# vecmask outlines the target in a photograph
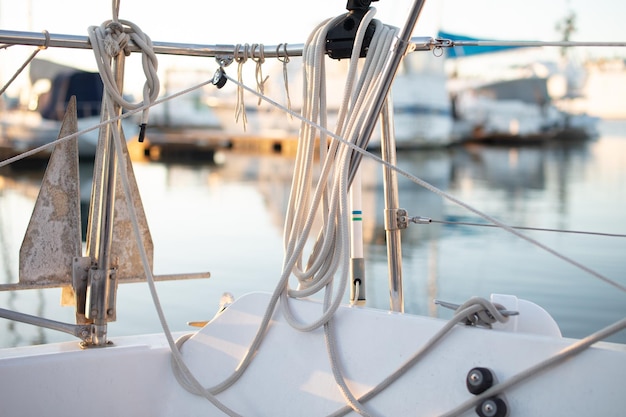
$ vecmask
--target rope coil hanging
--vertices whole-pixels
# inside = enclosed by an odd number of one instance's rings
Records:
[[[249,56],[250,50],[249,44],[236,44],[234,51],[234,61],[238,63],[237,74],[237,79],[238,83],[237,88],[237,98],[235,114],[235,119],[237,123],[241,117],[244,131],[246,131],[247,121],[244,98],[244,90],[241,86],[243,83],[243,65],[247,60]]]
[[[254,339],[232,375],[213,387],[199,389],[183,382],[183,386],[191,392],[208,397],[224,391],[238,380],[250,363],[261,344],[279,300],[283,316],[291,326],[300,331],[311,331],[323,326],[335,379],[349,407],[365,417],[371,415],[357,400],[345,383],[337,353],[332,318],[342,301],[347,285],[349,247],[348,232],[349,223],[348,182],[353,150],[339,141],[332,141],[329,148],[319,146],[322,165],[320,178],[314,183],[313,166],[316,143],[325,144],[327,119],[326,112],[326,93],[324,77],[325,41],[328,28],[343,16],[319,24],[307,42],[303,79],[307,85],[302,116],[314,122],[320,121],[321,131],[303,121],[296,159],[296,165],[284,233],[285,257],[282,274]],[[399,29],[387,27],[377,22],[377,34],[372,41],[367,61],[371,60],[359,74],[358,65],[363,33],[358,34],[354,49],[357,55],[352,57],[336,132],[353,144],[362,142],[363,114],[373,111],[372,100],[381,91],[380,69],[392,49],[390,45]],[[308,323],[300,322],[290,308],[288,299],[306,297],[324,291],[324,307],[319,317]],[[318,212],[324,213],[324,222],[319,230],[316,242],[307,262],[303,262],[303,253],[312,233],[314,219]],[[242,98],[241,66],[250,55],[249,45],[237,45],[234,58],[239,64],[237,85],[241,90],[237,97]],[[192,375],[181,369],[184,381],[197,382]],[[376,11],[372,8],[364,22],[364,28],[372,20]],[[297,288],[289,288],[289,280],[293,275],[298,281]],[[317,143],[317,133],[325,138]]]
[[[282,68],[284,85],[286,96],[287,108],[291,112],[292,108],[290,97],[288,82],[288,74],[287,65],[290,61],[290,59],[287,50],[287,43],[282,43],[277,46],[276,51],[277,58],[279,62],[282,62]],[[289,119],[293,120],[293,116],[288,112]],[[280,52],[281,46],[283,49],[283,57]]]
[[[263,96],[265,92],[265,84],[269,77],[269,76],[263,77],[262,69],[262,65],[265,61],[264,50],[263,44],[253,44],[251,50],[252,60],[256,62],[255,71],[255,76],[257,87],[257,92],[261,95],[258,99],[258,105],[261,105],[262,100],[261,96]],[[257,47],[259,50],[259,56],[256,58],[255,54]]]
[[[151,39],[136,25],[129,21],[113,19],[104,22],[99,26],[91,26],[88,30],[89,38],[96,60],[97,65],[106,91],[116,104],[127,110],[133,110],[143,107],[139,140],[142,141],[148,119],[149,110],[147,106],[157,100],[160,88],[157,71],[158,67],[158,60],[153,48]],[[115,77],[111,69],[111,59],[122,53],[126,56],[130,55],[129,42],[131,41],[141,49],[142,59],[142,65],[146,79],[143,89],[143,101],[136,103],[128,102],[119,90],[115,81]]]

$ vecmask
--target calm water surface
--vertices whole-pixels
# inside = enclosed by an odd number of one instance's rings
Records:
[[[236,297],[253,290],[272,291],[280,275],[282,256],[282,223],[290,186],[292,161],[289,157],[226,153],[223,164],[136,163],[135,171],[154,242],[154,270],[156,274],[211,271],[211,279],[156,284],[172,330],[187,330],[186,321],[211,319],[222,293],[229,290]],[[442,223],[410,226],[403,234],[403,269],[406,312],[450,318],[451,312],[433,306],[433,298],[460,303],[475,295],[487,297],[492,293],[513,294],[541,305],[555,318],[565,336],[581,337],[626,316],[626,294],[527,242],[498,229],[452,224],[456,222],[483,222],[480,217],[400,177],[400,204],[413,216],[425,216]],[[574,146],[524,147],[519,148],[475,146],[445,150],[400,153],[399,166],[508,225],[626,234],[626,121],[602,122],[599,140]],[[18,250],[36,197],[41,171],[8,170],[0,172],[0,283],[17,281]],[[384,239],[380,168],[367,159],[364,163],[364,225],[368,306],[385,309],[389,306]],[[626,238],[530,231],[524,233],[568,257],[626,286]],[[146,284],[126,284],[119,287],[117,321],[109,326],[109,337],[161,331]],[[73,309],[59,306],[60,289],[0,293],[0,307],[73,323]],[[70,336],[0,319],[0,347],[70,340]],[[626,344],[626,331],[610,338]]]

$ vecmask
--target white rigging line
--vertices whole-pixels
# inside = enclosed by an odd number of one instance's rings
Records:
[[[609,237],[615,237],[626,238],[626,234],[611,233],[603,232],[595,232],[575,230],[544,228],[520,226],[510,226],[511,228],[521,230],[534,231],[551,232],[573,234],[587,235]],[[436,223],[457,226],[466,226],[485,227],[492,228],[499,226],[492,224],[470,222],[437,220],[419,216],[417,217],[411,217],[409,221],[420,224]]]

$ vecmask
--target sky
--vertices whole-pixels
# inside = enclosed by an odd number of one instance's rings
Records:
[[[171,1],[120,0],[119,18],[133,22],[155,41],[208,44],[262,43],[266,45],[282,43],[302,44],[316,24],[325,19],[345,12],[346,0],[316,0],[312,2],[285,0],[247,1],[181,0]],[[626,41],[626,26],[622,23],[626,14],[626,3],[622,0],[517,0],[432,0],[426,2],[413,36],[436,36],[438,29],[480,38],[510,40],[559,40],[556,24],[572,11],[577,14],[577,31],[571,39],[581,41]],[[80,35],[86,35],[88,26],[98,25],[112,17],[111,0],[30,0],[26,1],[0,0],[0,28],[5,29]],[[378,10],[376,18],[388,24],[402,27],[406,13],[413,2],[409,0],[380,0],[371,4]],[[69,50],[51,50],[39,54],[40,57],[74,64],[88,70],[96,70],[92,52]],[[4,79],[19,67],[20,57],[27,57],[32,50],[22,46],[20,51],[0,51],[0,76]],[[588,56],[626,57],[626,49],[605,48],[583,51]],[[169,57],[161,60],[168,63]]]
[[[315,0],[308,9],[308,3],[290,0],[249,1],[177,0],[173,2],[136,0],[120,0],[120,18],[132,21],[154,40],[169,40],[196,43],[277,43],[281,42],[302,43],[315,24],[324,19],[345,12],[346,0]],[[626,38],[626,30],[622,20],[626,15],[626,3],[621,0],[516,0],[432,0],[426,2],[415,35],[433,36],[439,27],[448,31],[498,39],[519,39],[552,40],[557,37],[554,29],[556,22],[564,17],[570,10],[576,12],[579,32],[574,36],[579,40],[613,40]],[[24,1],[0,0],[0,24],[7,29],[40,31],[45,29],[55,33],[84,34],[89,25],[98,25],[112,16],[110,0],[30,0]],[[379,11],[377,17],[384,22],[400,26],[413,1],[407,0],[380,0],[371,4]]]

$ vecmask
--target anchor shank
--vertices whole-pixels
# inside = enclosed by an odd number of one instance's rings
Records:
[[[112,257],[113,232],[115,205],[115,197],[117,178],[117,159],[115,151],[115,143],[113,139],[113,129],[122,129],[119,121],[113,124],[108,124],[100,130],[100,142],[96,158],[94,172],[94,183],[92,191],[92,211],[90,215],[90,225],[87,240],[87,256],[92,259],[93,266],[89,272],[85,313],[86,317],[93,322],[95,329],[93,340],[94,345],[101,346],[106,344],[107,323],[115,318],[115,303],[117,284],[115,270],[118,261]],[[114,58],[113,65],[118,91],[123,91],[124,57],[122,52]],[[105,96],[103,106],[103,118],[108,118],[109,106]],[[116,116],[120,115],[122,110],[118,104],[113,104],[113,111]]]

